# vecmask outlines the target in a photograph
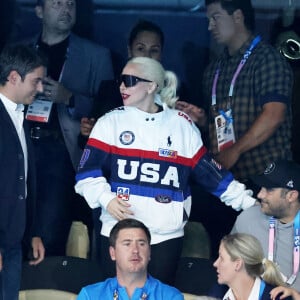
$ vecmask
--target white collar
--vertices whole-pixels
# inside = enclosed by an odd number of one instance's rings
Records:
[[[248,300],[259,299],[260,288],[261,280],[259,277],[256,277],[253,287],[249,295]],[[231,287],[226,293],[223,298],[223,300],[236,300],[233,293]]]
[[[1,93],[0,92],[0,97],[3,103],[3,104],[7,110],[14,111],[23,111],[24,109],[24,105],[22,104],[17,104],[11,100]]]

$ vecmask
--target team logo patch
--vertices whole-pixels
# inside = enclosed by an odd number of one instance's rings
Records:
[[[120,142],[124,145],[129,145],[133,143],[135,139],[135,136],[133,132],[129,131],[125,131],[121,133],[119,138]]]
[[[272,163],[265,169],[264,174],[267,175],[273,172],[274,171],[276,166],[275,163]]]
[[[222,168],[221,164],[219,164],[216,160],[212,158],[211,161],[212,164],[219,170],[223,169]]]
[[[130,192],[129,188],[125,187],[117,187],[117,197],[122,200],[127,201],[129,200],[129,190]]]
[[[159,151],[159,156],[163,157],[167,157],[176,159],[177,157],[177,151],[172,150],[168,149],[165,149],[159,148],[158,153]]]
[[[91,151],[89,150],[91,149],[84,149],[83,153],[80,160],[78,168],[80,169],[81,167],[82,169],[85,163],[88,159]]]
[[[166,204],[172,202],[172,201],[171,197],[163,195],[157,195],[155,198],[156,201],[160,203],[164,203]]]

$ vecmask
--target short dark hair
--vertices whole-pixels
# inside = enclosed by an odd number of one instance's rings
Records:
[[[159,37],[160,39],[161,45],[163,48],[164,42],[164,35],[160,27],[156,24],[152,22],[145,20],[142,19],[138,21],[131,30],[130,33],[128,41],[128,45],[131,47],[133,43],[137,36],[140,32],[147,31],[156,33]]]
[[[135,219],[127,218],[128,219],[124,219],[115,224],[115,225],[110,232],[109,241],[110,246],[115,247],[116,241],[118,237],[119,232],[123,229],[138,228],[143,230],[146,235],[148,243],[150,244],[151,240],[151,235],[149,229],[141,222]]]
[[[39,52],[35,48],[24,45],[13,45],[11,46],[6,46],[3,50],[0,56],[0,85],[5,85],[8,77],[11,71],[16,71],[20,75],[23,81],[27,74],[31,72],[35,69],[41,66],[47,67],[47,62],[44,56]]]
[[[211,4],[216,3],[220,3],[222,8],[227,11],[228,14],[231,15],[238,9],[240,9],[244,15],[245,25],[249,31],[254,31],[255,27],[255,18],[254,9],[252,5],[251,0],[205,0],[205,3],[206,7]]]
[[[43,6],[44,4],[44,0],[37,0],[36,3],[37,6]]]

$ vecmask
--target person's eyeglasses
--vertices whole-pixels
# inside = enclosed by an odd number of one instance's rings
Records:
[[[124,83],[124,84],[126,88],[135,86],[138,82],[153,82],[150,80],[144,79],[136,76],[130,75],[123,74],[125,75],[121,75],[119,80],[119,84]]]

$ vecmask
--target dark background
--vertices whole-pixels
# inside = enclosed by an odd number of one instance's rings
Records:
[[[194,103],[201,103],[201,80],[203,71],[209,60],[209,57],[216,47],[211,41],[207,27],[207,21],[204,9],[200,4],[204,1],[187,0],[183,1],[167,0],[154,0],[150,1],[144,0],[105,0],[92,1],[88,0],[77,0],[78,12],[77,22],[74,30],[77,34],[90,39],[111,49],[116,75],[118,75],[127,58],[127,50],[126,45],[129,32],[138,19],[142,18],[150,20],[158,24],[162,29],[165,35],[165,46],[163,52],[163,65],[176,73],[184,84],[185,90],[184,99]],[[9,38],[14,42],[38,33],[40,28],[40,22],[36,16],[34,10],[35,0],[4,0],[0,6],[0,10],[4,16],[0,16],[3,23],[0,27],[1,45]],[[269,40],[271,36],[271,32],[274,27],[274,23],[281,15],[281,8],[257,8],[256,15],[257,32],[261,34],[263,38]],[[199,3],[200,9],[196,4]]]
[[[182,84],[180,99],[202,106],[201,88],[203,72],[210,58],[214,56],[220,50],[210,38],[207,28],[207,21],[203,4],[204,0],[90,0],[77,0],[77,22],[74,28],[75,33],[111,49],[116,77],[118,76],[127,58],[127,43],[128,35],[133,25],[141,18],[153,21],[161,27],[165,35],[165,43],[162,62],[165,68],[174,71],[178,76]],[[289,30],[294,30],[300,37],[300,0],[252,0],[256,11],[256,31],[264,39],[274,44],[278,35]],[[0,51],[6,42],[16,42],[39,32],[41,23],[34,13],[35,0],[0,0]],[[300,60],[295,61],[289,61],[294,71],[296,83],[294,91],[293,106],[294,121],[293,126],[293,149],[295,159],[300,162],[300,105]],[[295,17],[291,25],[287,27],[282,24],[283,9],[287,7],[287,3],[291,3],[295,9],[294,11]]]

